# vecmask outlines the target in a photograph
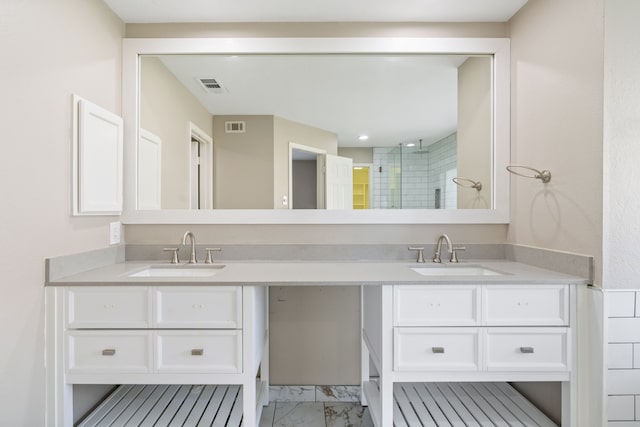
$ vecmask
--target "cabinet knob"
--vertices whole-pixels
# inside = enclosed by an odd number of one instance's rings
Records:
[[[432,347],[432,353],[437,354],[441,354],[445,353],[445,351],[444,347]]]
[[[194,356],[203,356],[204,354],[204,349],[192,349],[191,351],[191,355]]]
[[[520,352],[524,354],[533,354],[534,352],[534,348],[532,347],[520,347]]]
[[[116,354],[116,350],[114,349],[103,349],[102,351],[102,355],[105,356],[114,356]]]

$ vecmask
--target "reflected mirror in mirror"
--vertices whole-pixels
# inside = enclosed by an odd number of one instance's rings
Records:
[[[415,55],[330,54],[244,55],[140,55],[137,205],[140,210],[173,209],[490,209],[492,205],[493,111],[493,55]],[[482,183],[482,190],[461,185],[455,185],[455,176]]]

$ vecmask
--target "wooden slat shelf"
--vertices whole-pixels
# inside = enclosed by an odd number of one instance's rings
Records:
[[[395,427],[411,427],[415,426],[438,427],[558,427],[550,419],[506,382],[464,383],[443,383],[395,383],[394,390],[393,423]],[[365,383],[365,391],[374,420],[378,420],[378,414],[372,413],[379,410],[379,391],[375,382]]]
[[[235,385],[120,385],[109,396],[77,426],[82,427],[101,427],[105,426],[142,427],[154,426],[156,427],[191,426],[240,427],[242,420],[242,393],[241,386]]]

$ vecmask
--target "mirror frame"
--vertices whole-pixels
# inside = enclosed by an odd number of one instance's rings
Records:
[[[510,157],[510,42],[508,38],[410,38],[402,37],[370,38],[235,38],[123,39],[123,75],[122,94],[124,125],[124,207],[121,220],[124,224],[504,224],[509,222],[509,178],[506,170]],[[494,107],[493,112],[492,209],[392,209],[346,210],[236,209],[202,210],[137,210],[136,192],[137,184],[137,146],[139,123],[139,56],[152,54],[408,54],[490,54],[494,55],[493,68]]]

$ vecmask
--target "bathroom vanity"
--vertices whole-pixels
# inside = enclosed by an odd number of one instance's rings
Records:
[[[257,425],[263,405],[268,404],[268,286],[359,286],[362,292],[362,399],[377,426],[412,425],[412,419],[421,415],[407,413],[412,400],[431,396],[417,388],[401,389],[408,383],[485,383],[499,387],[506,381],[558,381],[562,383],[563,426],[577,426],[578,382],[576,355],[579,322],[576,311],[578,294],[586,280],[509,261],[488,261],[441,265],[400,262],[226,262],[219,264],[188,266],[154,262],[122,262],[47,281],[46,291],[47,311],[47,422],[49,426],[72,426],[72,384],[217,384],[229,386],[228,425]],[[369,360],[373,362],[377,376],[370,378]]]

